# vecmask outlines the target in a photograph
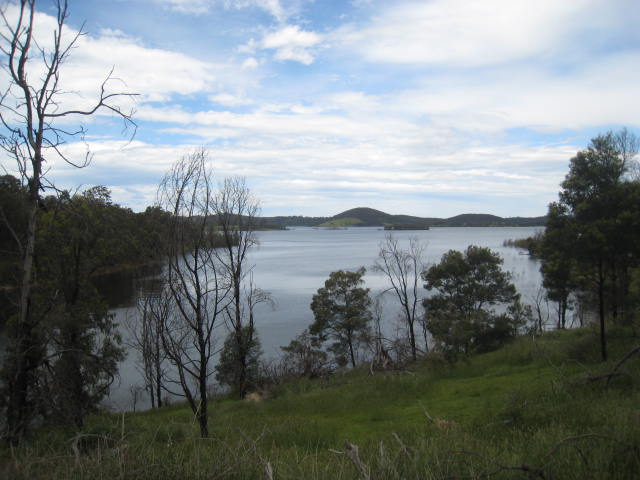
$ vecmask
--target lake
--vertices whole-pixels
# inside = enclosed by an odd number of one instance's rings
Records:
[[[276,308],[261,305],[256,313],[257,328],[265,357],[277,357],[280,353],[280,346],[286,345],[313,321],[313,315],[309,307],[313,295],[334,270],[354,270],[362,266],[366,267],[365,284],[375,294],[388,287],[384,277],[371,269],[377,257],[380,243],[388,232],[376,227],[356,227],[340,230],[318,229],[307,227],[299,227],[288,230],[258,232],[259,245],[250,253],[249,264],[253,266],[253,279],[256,286],[271,293]],[[427,264],[437,263],[445,252],[451,249],[464,250],[471,244],[490,248],[499,253],[504,260],[503,269],[512,273],[513,282],[521,294],[524,303],[530,303],[541,285],[539,263],[518,249],[501,245],[505,239],[525,238],[542,229],[541,227],[458,227],[454,228],[434,228],[424,231],[396,231],[392,233],[405,248],[410,237],[416,237],[426,245],[425,259]],[[149,270],[147,275],[134,281],[117,281],[109,291],[111,304],[117,306],[111,310],[119,324],[137,315],[135,304],[138,292],[156,287],[159,268]],[[108,405],[120,409],[131,409],[132,401],[131,387],[142,383],[142,379],[135,366],[136,354],[131,352],[121,366],[119,385],[113,386]],[[396,306],[390,296],[385,309],[385,321],[390,326],[396,319]],[[143,399],[137,406],[144,408],[148,403]]]

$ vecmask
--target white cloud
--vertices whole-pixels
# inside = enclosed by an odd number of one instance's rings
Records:
[[[529,67],[511,67],[473,75],[446,74],[428,80],[423,87],[396,94],[387,99],[391,110],[414,116],[429,115],[433,122],[471,131],[489,133],[500,132],[512,128],[525,127],[547,132],[612,124],[634,125],[638,123],[636,114],[640,109],[640,87],[634,79],[640,74],[640,54],[629,54],[611,56],[562,75]]]
[[[302,30],[296,25],[287,25],[274,32],[268,34],[262,39],[261,46],[264,49],[275,50],[275,59],[283,61],[290,60],[309,65],[314,62],[313,50],[322,40],[322,36],[314,32]]]
[[[609,3],[596,0],[574,0],[567,2],[552,0],[484,0],[480,2],[470,2],[466,0],[434,0],[429,2],[415,1],[391,4],[367,25],[348,25],[338,30],[334,37],[336,42],[354,50],[369,61],[397,64],[410,63],[468,67],[472,66],[493,65],[523,59],[550,55],[563,45],[575,40],[579,43],[589,39],[579,35],[591,33],[596,39],[612,32],[611,25],[620,20],[618,10],[626,6],[627,10],[635,8],[629,0],[613,0]]]
[[[211,101],[219,105],[233,107],[251,105],[255,103],[254,101],[247,97],[244,92],[231,93],[227,92],[216,94],[209,97]]]
[[[263,9],[279,21],[283,21],[287,17],[289,13],[282,5],[279,0],[154,0],[159,3],[172,10],[186,14],[204,14],[210,12],[213,7],[220,6],[227,8],[240,9],[253,7]]]
[[[253,57],[249,57],[242,63],[242,67],[245,69],[251,69],[249,70],[255,69],[259,67],[260,63],[257,59]]]

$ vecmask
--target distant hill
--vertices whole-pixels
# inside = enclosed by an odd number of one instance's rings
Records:
[[[289,226],[313,226],[333,228],[352,226],[379,226],[400,227],[404,229],[422,229],[428,226],[435,227],[475,227],[498,226],[543,226],[546,222],[546,217],[515,217],[505,218],[488,214],[464,214],[445,219],[404,215],[392,215],[372,208],[360,207],[342,212],[331,217],[278,216],[274,217],[265,217],[261,219],[263,228],[283,228]]]

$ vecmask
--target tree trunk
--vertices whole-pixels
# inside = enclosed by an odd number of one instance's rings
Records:
[[[33,333],[31,303],[34,259],[39,197],[40,177],[40,168],[38,163],[34,168],[34,177],[29,186],[29,197],[30,205],[28,221],[26,243],[23,260],[19,308],[17,324],[14,331],[15,337],[12,342],[15,347],[9,374],[9,396],[7,414],[7,421],[8,437],[12,443],[17,443],[28,426],[29,418],[29,401],[28,397],[29,383],[29,371],[34,367],[33,362],[38,360],[34,356],[38,350]],[[36,155],[36,164],[40,157]]]
[[[598,292],[599,312],[600,334],[601,352],[602,360],[607,361],[606,342],[605,322],[604,299],[604,281],[603,262],[600,257],[598,267]]]

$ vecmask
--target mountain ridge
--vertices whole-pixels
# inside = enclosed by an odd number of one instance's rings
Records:
[[[382,227],[386,226],[399,227],[406,229],[423,229],[429,227],[476,227],[499,226],[544,226],[546,222],[546,216],[534,217],[500,217],[495,215],[478,213],[469,213],[457,215],[449,218],[422,217],[407,215],[395,215],[367,207],[356,207],[339,213],[330,217],[282,216],[262,217],[262,227],[267,228],[281,228],[297,226],[323,227],[372,226]]]

